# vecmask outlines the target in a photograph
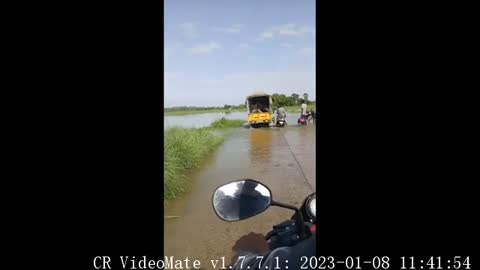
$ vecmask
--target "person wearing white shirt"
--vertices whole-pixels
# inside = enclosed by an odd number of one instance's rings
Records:
[[[306,122],[307,120],[308,114],[307,109],[307,105],[304,101],[304,103],[302,103],[301,108],[301,115],[300,117],[305,119]]]

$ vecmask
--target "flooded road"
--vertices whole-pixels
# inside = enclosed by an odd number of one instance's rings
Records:
[[[179,115],[172,115],[164,117],[164,129],[175,126],[190,128],[197,128],[206,127],[216,120],[221,119],[223,116],[227,119],[236,119],[247,120],[247,112],[234,112],[230,113],[203,113],[199,114]],[[297,113],[287,113],[286,122],[291,125],[296,125],[297,119],[300,115]]]
[[[234,222],[226,222],[219,219],[214,213],[211,200],[215,188],[232,180],[248,178],[259,180],[271,189],[274,200],[285,203],[300,206],[304,199],[315,190],[315,126],[306,126],[300,127],[296,125],[296,116],[291,115],[287,120],[291,124],[284,128],[246,129],[240,128],[231,134],[219,148],[212,157],[207,160],[201,168],[191,174],[192,184],[188,191],[183,197],[172,202],[165,209],[165,216],[176,216],[165,220],[165,255],[181,259],[188,257],[191,261],[197,259],[201,261],[202,269],[213,269],[209,261],[225,256],[226,262],[230,262],[231,254],[231,249],[237,239],[250,232],[255,232],[264,234],[271,230],[272,225],[277,224],[291,217],[294,212],[290,210],[277,207],[272,207],[259,215],[242,221]]]

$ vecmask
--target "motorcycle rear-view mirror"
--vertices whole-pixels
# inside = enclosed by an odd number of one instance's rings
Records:
[[[270,190],[264,185],[257,181],[249,179],[242,179],[221,186],[216,189],[212,198],[214,211],[219,218],[226,221],[236,221],[246,219],[256,215],[266,210],[272,203],[272,195]]]

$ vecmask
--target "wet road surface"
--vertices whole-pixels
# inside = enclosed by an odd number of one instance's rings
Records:
[[[208,159],[202,167],[191,174],[192,184],[187,193],[181,198],[169,204],[165,209],[165,216],[174,216],[174,218],[165,218],[165,255],[181,259],[188,258],[192,260],[197,259],[201,261],[202,269],[213,269],[209,260],[225,257],[228,264],[232,254],[231,249],[237,239],[250,232],[266,234],[272,226],[290,218],[294,212],[290,210],[276,207],[272,207],[257,216],[239,222],[226,222],[219,219],[214,213],[211,202],[213,193],[216,187],[233,180],[249,178],[258,180],[266,185],[271,189],[273,199],[280,202],[300,206],[305,198],[315,190],[315,126],[305,126],[301,127],[292,124],[284,128],[246,129],[239,129],[229,136],[212,157]]]

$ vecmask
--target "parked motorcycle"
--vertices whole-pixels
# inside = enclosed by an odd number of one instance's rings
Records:
[[[276,206],[293,210],[296,212],[291,219],[274,226],[272,230],[265,235],[265,238],[269,244],[270,250],[286,246],[292,246],[312,236],[316,230],[316,193],[307,196],[300,209],[294,206],[278,202],[273,200],[271,192],[269,188],[256,180],[248,179],[243,179],[228,183],[217,188],[213,194],[212,201],[214,211],[220,219],[231,222],[246,219],[261,213],[271,206]]]

